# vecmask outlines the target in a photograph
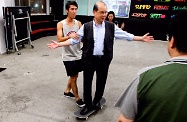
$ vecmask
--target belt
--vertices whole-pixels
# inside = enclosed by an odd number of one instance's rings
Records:
[[[93,58],[96,58],[101,59],[103,55],[93,55]]]

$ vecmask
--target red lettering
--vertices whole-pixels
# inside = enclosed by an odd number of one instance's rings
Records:
[[[156,5],[155,4],[154,9],[159,10],[168,10],[169,8],[169,6],[166,6]]]

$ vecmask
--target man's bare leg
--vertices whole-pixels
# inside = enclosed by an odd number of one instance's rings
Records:
[[[71,89],[71,78],[69,78],[67,86],[65,93],[69,93]]]
[[[76,76],[70,76],[69,80],[68,81],[67,87],[65,92],[67,93],[70,92],[71,88],[75,97],[76,101],[80,99],[79,94],[78,96],[78,92],[77,81],[78,75],[74,75]]]
[[[79,94],[78,96],[78,92],[77,81],[78,75],[70,77],[71,81],[71,88],[75,97],[76,101],[80,99]]]

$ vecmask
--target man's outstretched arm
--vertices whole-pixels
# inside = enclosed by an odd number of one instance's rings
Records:
[[[53,40],[52,39],[50,44],[47,44],[48,47],[53,49],[56,48],[63,46],[67,46],[72,45],[79,43],[82,39],[82,38],[84,35],[83,31],[84,29],[84,25],[82,26],[81,27],[78,31],[77,33],[78,37],[72,38],[65,41],[59,43]]]
[[[149,33],[144,34],[146,35],[140,36],[134,36],[133,40],[136,41],[150,42],[155,39],[152,37],[154,36],[149,36],[148,37]]]
[[[149,36],[149,33],[144,34],[146,35],[140,36],[136,36],[132,34],[125,31],[124,31],[116,26],[115,27],[115,37],[118,39],[131,41],[135,40],[133,41],[137,41],[150,42],[154,40],[153,36]]]
[[[69,40],[62,42],[59,43],[53,40],[52,39],[50,44],[47,44],[48,47],[52,49],[57,48],[63,46],[67,46],[71,45],[71,41]]]

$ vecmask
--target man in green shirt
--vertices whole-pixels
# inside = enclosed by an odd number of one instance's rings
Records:
[[[170,21],[168,31],[167,40],[168,42],[167,46],[168,52],[171,58],[171,59],[162,64],[145,68],[140,71],[137,76],[131,84],[125,91],[122,95],[117,102],[115,106],[120,108],[121,113],[118,119],[118,122],[187,122],[187,103],[186,105],[187,99],[187,11],[182,11],[175,15]]]

